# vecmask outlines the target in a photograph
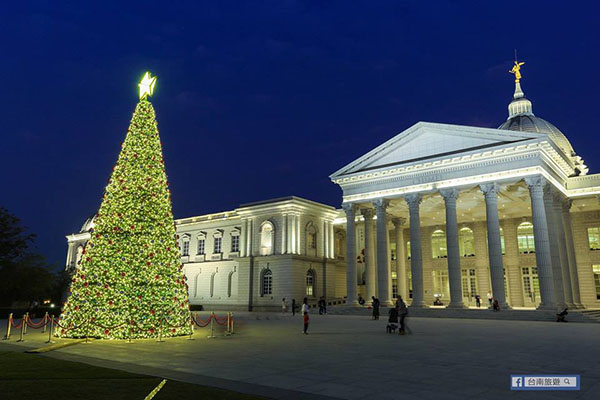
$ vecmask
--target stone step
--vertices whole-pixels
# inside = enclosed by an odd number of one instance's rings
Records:
[[[486,309],[455,309],[433,308],[425,308],[415,309],[409,306],[409,315],[415,317],[438,318],[454,318],[477,319],[511,320],[532,321],[541,321],[556,322],[556,312],[551,311],[531,310],[503,310],[496,312]],[[335,306],[328,309],[328,313],[340,315],[363,315],[366,317],[372,315],[372,310],[365,307],[339,306]],[[592,313],[585,313],[578,310],[576,311],[570,311],[566,319],[570,322],[593,323],[600,323],[600,318]],[[381,307],[380,312],[381,318],[386,318],[390,308]]]

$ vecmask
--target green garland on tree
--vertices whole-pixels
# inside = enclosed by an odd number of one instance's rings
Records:
[[[57,334],[62,337],[93,337],[113,339],[143,338],[185,335],[191,334],[188,288],[182,268],[172,212],[171,200],[154,109],[144,95],[137,105],[125,140],[108,184],[88,242],[73,276],[68,298],[63,307]]]

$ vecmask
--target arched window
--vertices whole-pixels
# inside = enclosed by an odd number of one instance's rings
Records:
[[[261,247],[260,249],[261,255],[273,255],[273,249],[274,227],[270,221],[266,221],[262,224],[260,232],[260,241]]]
[[[432,258],[447,258],[447,249],[446,236],[443,230],[436,230],[432,233],[431,240],[432,254]]]
[[[533,228],[533,224],[529,222],[522,222],[517,228],[517,236],[519,251],[519,253],[524,254],[535,253],[534,234]]]
[[[232,297],[232,295],[234,287],[234,274],[237,272],[234,270],[228,274],[227,294],[227,297]]]
[[[201,271],[199,271],[194,280],[194,297],[199,297],[200,291],[200,287]]]
[[[317,231],[313,223],[309,222],[306,226],[305,233],[306,231],[306,254],[312,256],[317,256]]]
[[[212,297],[214,296],[215,278],[216,272],[214,272],[211,274],[210,281],[210,297]]]
[[[306,278],[306,295],[309,296],[315,296],[315,272],[312,268],[307,271]]]
[[[273,277],[272,272],[267,266],[267,268],[263,270],[261,278],[261,295],[263,296],[268,295],[272,295],[273,287]]]
[[[460,254],[464,257],[471,257],[475,255],[474,244],[474,237],[473,232],[469,227],[464,227],[459,230],[459,250]]]

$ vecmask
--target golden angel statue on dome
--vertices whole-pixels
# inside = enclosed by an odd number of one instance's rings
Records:
[[[509,71],[511,73],[515,75],[515,82],[518,83],[519,83],[522,76],[520,72],[521,66],[525,64],[525,62],[519,62],[515,60],[513,68]]]

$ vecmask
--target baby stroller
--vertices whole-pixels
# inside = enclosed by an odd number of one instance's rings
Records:
[[[568,313],[568,308],[567,306],[564,310],[559,313],[556,314],[557,318],[556,322],[568,322],[565,317]]]
[[[391,333],[395,332],[398,328],[398,311],[396,307],[390,309],[388,323],[386,327],[386,331],[387,333]]]

